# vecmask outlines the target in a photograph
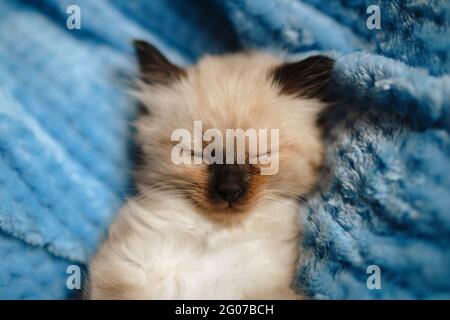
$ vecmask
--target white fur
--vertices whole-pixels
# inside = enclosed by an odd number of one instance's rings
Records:
[[[224,225],[208,219],[180,197],[175,197],[163,192],[156,192],[144,200],[136,199],[128,201],[110,230],[109,239],[104,244],[90,266],[91,283],[90,298],[95,299],[266,299],[285,299],[294,297],[291,285],[298,253],[297,242],[298,230],[297,219],[298,209],[294,200],[266,203],[256,206],[252,212],[242,217],[243,221],[230,225]]]

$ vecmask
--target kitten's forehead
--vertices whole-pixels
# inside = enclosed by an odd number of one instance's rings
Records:
[[[273,57],[265,54],[236,54],[219,57],[206,57],[200,60],[197,65],[187,70],[187,77],[179,84],[180,94],[190,101],[190,110],[194,118],[202,119],[206,128],[215,128],[222,129],[238,127],[244,129],[253,128],[257,125],[268,126],[273,115],[269,117],[273,110],[269,110],[269,106],[281,103],[277,88],[271,82],[269,73],[280,61]]]
[[[188,71],[189,77],[192,85],[197,89],[196,92],[200,94],[203,99],[212,103],[235,104],[238,102],[255,103],[264,98],[264,94],[271,85],[271,80],[269,74],[272,69],[282,62],[274,57],[260,53],[242,53],[240,54],[227,55],[219,57],[212,57],[208,56],[200,60],[197,65]]]

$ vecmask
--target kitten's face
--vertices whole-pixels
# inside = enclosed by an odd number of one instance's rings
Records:
[[[331,59],[324,57],[313,57],[298,63],[284,64],[272,56],[254,53],[238,54],[203,58],[193,67],[182,69],[173,65],[151,46],[142,42],[136,42],[136,48],[141,66],[142,80],[137,96],[147,113],[143,114],[138,121],[137,142],[142,149],[142,166],[136,174],[140,188],[152,188],[167,189],[186,197],[206,213],[231,214],[246,212],[261,201],[274,201],[280,198],[300,196],[310,191],[317,181],[319,170],[322,164],[324,151],[320,131],[316,123],[317,114],[326,106],[315,97],[322,94],[333,64]],[[267,129],[269,138],[267,152],[259,150],[256,155],[251,152],[248,139],[244,152],[245,164],[230,163],[195,164],[194,158],[201,156],[194,148],[193,142],[185,149],[193,163],[175,164],[172,153],[179,141],[171,141],[172,133],[177,129],[183,128],[189,130],[194,141],[194,121],[201,121],[202,133],[212,128],[226,136],[226,129]],[[262,155],[266,153],[271,160],[270,164],[250,163],[250,158]],[[276,174],[261,174],[261,169],[273,165],[278,159]],[[279,129],[279,138],[270,138],[272,129]],[[202,151],[210,143],[202,141]],[[225,163],[226,148],[224,140],[223,159]]]

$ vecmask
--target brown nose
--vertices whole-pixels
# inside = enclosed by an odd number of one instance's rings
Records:
[[[217,197],[231,204],[232,203],[237,201],[244,195],[245,191],[245,184],[244,173],[241,169],[239,165],[232,165],[222,164],[224,165],[217,164],[219,165],[213,165],[213,178],[214,190]]]

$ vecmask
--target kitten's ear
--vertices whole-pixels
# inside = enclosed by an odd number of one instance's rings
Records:
[[[316,55],[297,62],[289,63],[285,63],[275,68],[272,72],[273,82],[279,86],[281,94],[292,95],[299,97],[315,98],[324,99],[327,94],[327,85],[331,79],[331,72],[336,61],[326,56],[320,55]]]
[[[141,78],[145,82],[151,84],[159,83],[160,84],[167,84],[173,80],[179,79],[185,75],[185,70],[173,64],[154,47],[148,42],[141,40],[134,40],[133,43],[139,65]]]

